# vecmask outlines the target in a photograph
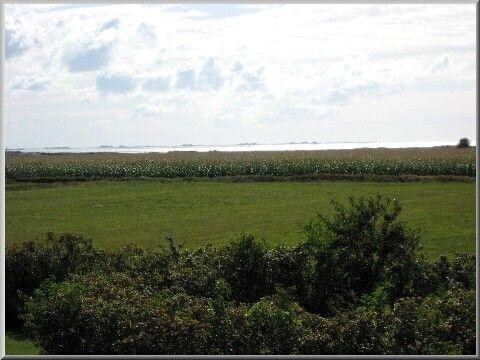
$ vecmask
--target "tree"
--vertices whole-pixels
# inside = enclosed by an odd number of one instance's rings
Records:
[[[467,138],[461,138],[458,143],[457,146],[459,148],[466,148],[470,147],[470,140]]]

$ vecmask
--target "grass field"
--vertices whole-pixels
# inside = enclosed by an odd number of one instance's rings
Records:
[[[100,181],[58,186],[49,188],[33,187],[26,190],[6,190],[6,245],[42,236],[49,231],[82,233],[92,238],[96,245],[108,248],[123,246],[128,242],[135,242],[147,248],[165,245],[164,237],[168,235],[192,248],[207,243],[221,244],[243,231],[249,232],[271,244],[293,244],[304,238],[303,227],[317,212],[328,214],[333,210],[329,199],[345,200],[348,195],[369,195],[380,194],[401,200],[403,208],[403,218],[413,228],[421,230],[423,251],[430,258],[462,251],[475,252],[475,183],[448,183],[436,182],[394,183],[351,182],[345,181],[254,183],[233,183],[212,181],[176,182],[136,181],[122,182]]]
[[[33,344],[33,342],[27,339],[15,332],[11,331],[6,331],[5,342],[5,353],[8,355],[37,355],[41,352],[39,348]]]

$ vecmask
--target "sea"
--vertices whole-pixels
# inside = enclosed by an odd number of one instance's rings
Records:
[[[312,142],[290,143],[280,143],[268,144],[248,143],[228,145],[199,145],[187,144],[171,146],[108,146],[104,145],[96,147],[59,147],[27,148],[7,149],[7,151],[33,152],[50,153],[92,153],[105,152],[128,153],[164,153],[176,151],[184,151],[207,152],[212,151],[229,152],[252,151],[281,151],[316,150],[350,149],[369,148],[420,148],[446,146],[453,146],[457,144],[457,141],[421,141],[417,142]],[[475,142],[471,142],[471,146],[475,146]]]

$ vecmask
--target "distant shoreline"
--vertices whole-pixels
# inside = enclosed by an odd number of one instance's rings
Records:
[[[113,153],[124,153],[128,154],[141,153],[158,153],[181,152],[260,152],[283,151],[321,151],[344,150],[373,149],[407,149],[450,148],[458,146],[456,142],[439,142],[349,142],[327,143],[310,142],[296,143],[266,144],[246,143],[234,145],[194,145],[188,144],[173,146],[110,146],[104,145],[96,147],[86,147],[82,148],[62,147],[28,148],[20,148],[8,149],[4,150],[9,153],[20,153],[27,154],[31,153],[50,154],[80,154]],[[474,148],[476,144],[474,142],[471,147]]]

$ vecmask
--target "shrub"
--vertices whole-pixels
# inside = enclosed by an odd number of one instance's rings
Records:
[[[215,283],[223,277],[222,260],[223,258],[221,250],[215,248],[211,246],[206,246],[195,250],[183,252],[177,261],[171,263],[168,272],[168,280],[171,285],[183,289],[183,291],[190,295],[208,297],[212,297],[214,294]]]
[[[432,295],[424,298],[412,297],[405,297],[397,300],[393,306],[375,307],[369,307],[361,306],[351,311],[346,311],[333,317],[326,318],[313,314],[308,314],[307,321],[303,322],[305,329],[301,342],[300,353],[305,354],[361,354],[365,355],[380,354],[418,355],[461,354],[475,354],[475,294],[473,290],[457,289],[448,291],[440,295]]]
[[[407,297],[397,300],[393,310],[395,327],[393,333],[396,354],[438,354],[442,353],[459,354],[475,354],[475,294],[474,290],[457,289],[448,291],[439,295],[432,295],[423,299]]]
[[[476,266],[476,259],[474,254],[461,253],[456,255],[452,260],[448,260],[445,256],[430,262],[423,259],[418,259],[412,271],[412,280],[411,287],[406,295],[410,296],[423,297],[429,294],[437,292],[443,292],[450,289],[458,287],[466,289],[474,289],[476,282],[475,272]]]
[[[227,305],[227,300],[230,296],[231,290],[226,281],[222,279],[220,279],[215,282],[214,294],[210,304],[213,310],[212,335],[212,344],[210,350],[210,354],[232,354],[234,349],[232,342],[233,334],[234,331],[232,322],[229,315]]]
[[[456,255],[452,262],[451,272],[452,271],[451,277],[453,281],[460,284],[460,286],[466,289],[475,289],[476,283],[476,259],[475,254],[461,253]]]
[[[287,248],[280,246],[274,248],[266,254],[267,282],[274,285],[292,289],[297,301],[302,304],[307,303],[310,297],[311,285],[315,270],[314,263],[314,259],[308,247],[305,243],[301,243],[293,247]]]
[[[27,303],[26,328],[46,353],[57,354],[200,354],[208,352],[211,331],[210,320],[212,312],[206,299],[193,297],[180,293],[173,293],[167,290],[156,294],[146,289],[124,274],[91,273],[59,284],[50,282],[43,283]]]
[[[301,315],[303,311],[283,289],[276,296],[263,299],[254,304],[248,311],[246,315],[246,330],[248,339],[247,348],[249,354],[293,354],[298,353],[299,341],[304,330],[302,326]]]
[[[266,262],[266,254],[267,252],[265,244],[256,240],[250,235],[242,234],[239,238],[229,244],[222,252],[223,257],[222,270],[223,276],[228,283],[232,290],[232,296],[236,301],[253,302],[269,292],[269,286],[266,275],[267,271]]]
[[[353,354],[358,355],[390,354],[392,347],[392,339],[390,335],[392,324],[392,318],[389,312],[382,309],[368,309],[360,307],[351,312],[345,312],[331,319],[328,330],[331,336],[334,340],[332,348],[334,354]]]
[[[314,283],[313,300],[310,305],[312,311],[328,314],[335,310],[339,305],[342,309],[363,294],[372,292],[375,287],[381,282],[389,281],[392,285],[393,297],[398,297],[403,295],[410,280],[411,269],[415,261],[415,253],[418,243],[418,236],[408,231],[398,219],[401,209],[399,203],[379,196],[375,198],[349,198],[349,208],[334,201],[335,213],[331,220],[320,214],[306,226],[307,241],[314,251],[316,259],[316,279]]]
[[[295,287],[291,292],[277,286],[274,294],[248,304],[230,302],[231,290],[227,281],[220,279],[215,282],[211,298],[187,295],[179,286],[165,287],[161,290],[148,285],[150,278],[138,276],[134,273],[97,271],[81,275],[74,275],[60,283],[49,280],[43,283],[27,302],[25,315],[26,329],[46,353],[57,354],[457,354],[472,354],[475,350],[475,290],[464,289],[461,282],[453,282],[448,289],[423,297],[402,297],[391,306],[392,283],[381,283],[372,292],[361,297],[359,304],[328,317],[306,312],[295,300]]]
[[[8,327],[20,326],[19,314],[22,310],[25,297],[30,296],[37,287],[45,280],[49,278],[56,281],[61,281],[74,272],[85,272],[101,259],[101,252],[93,249],[91,240],[80,235],[64,234],[56,236],[52,233],[48,233],[43,241],[31,241],[7,247],[6,252],[5,266],[7,275],[5,284],[6,298],[6,323]]]

